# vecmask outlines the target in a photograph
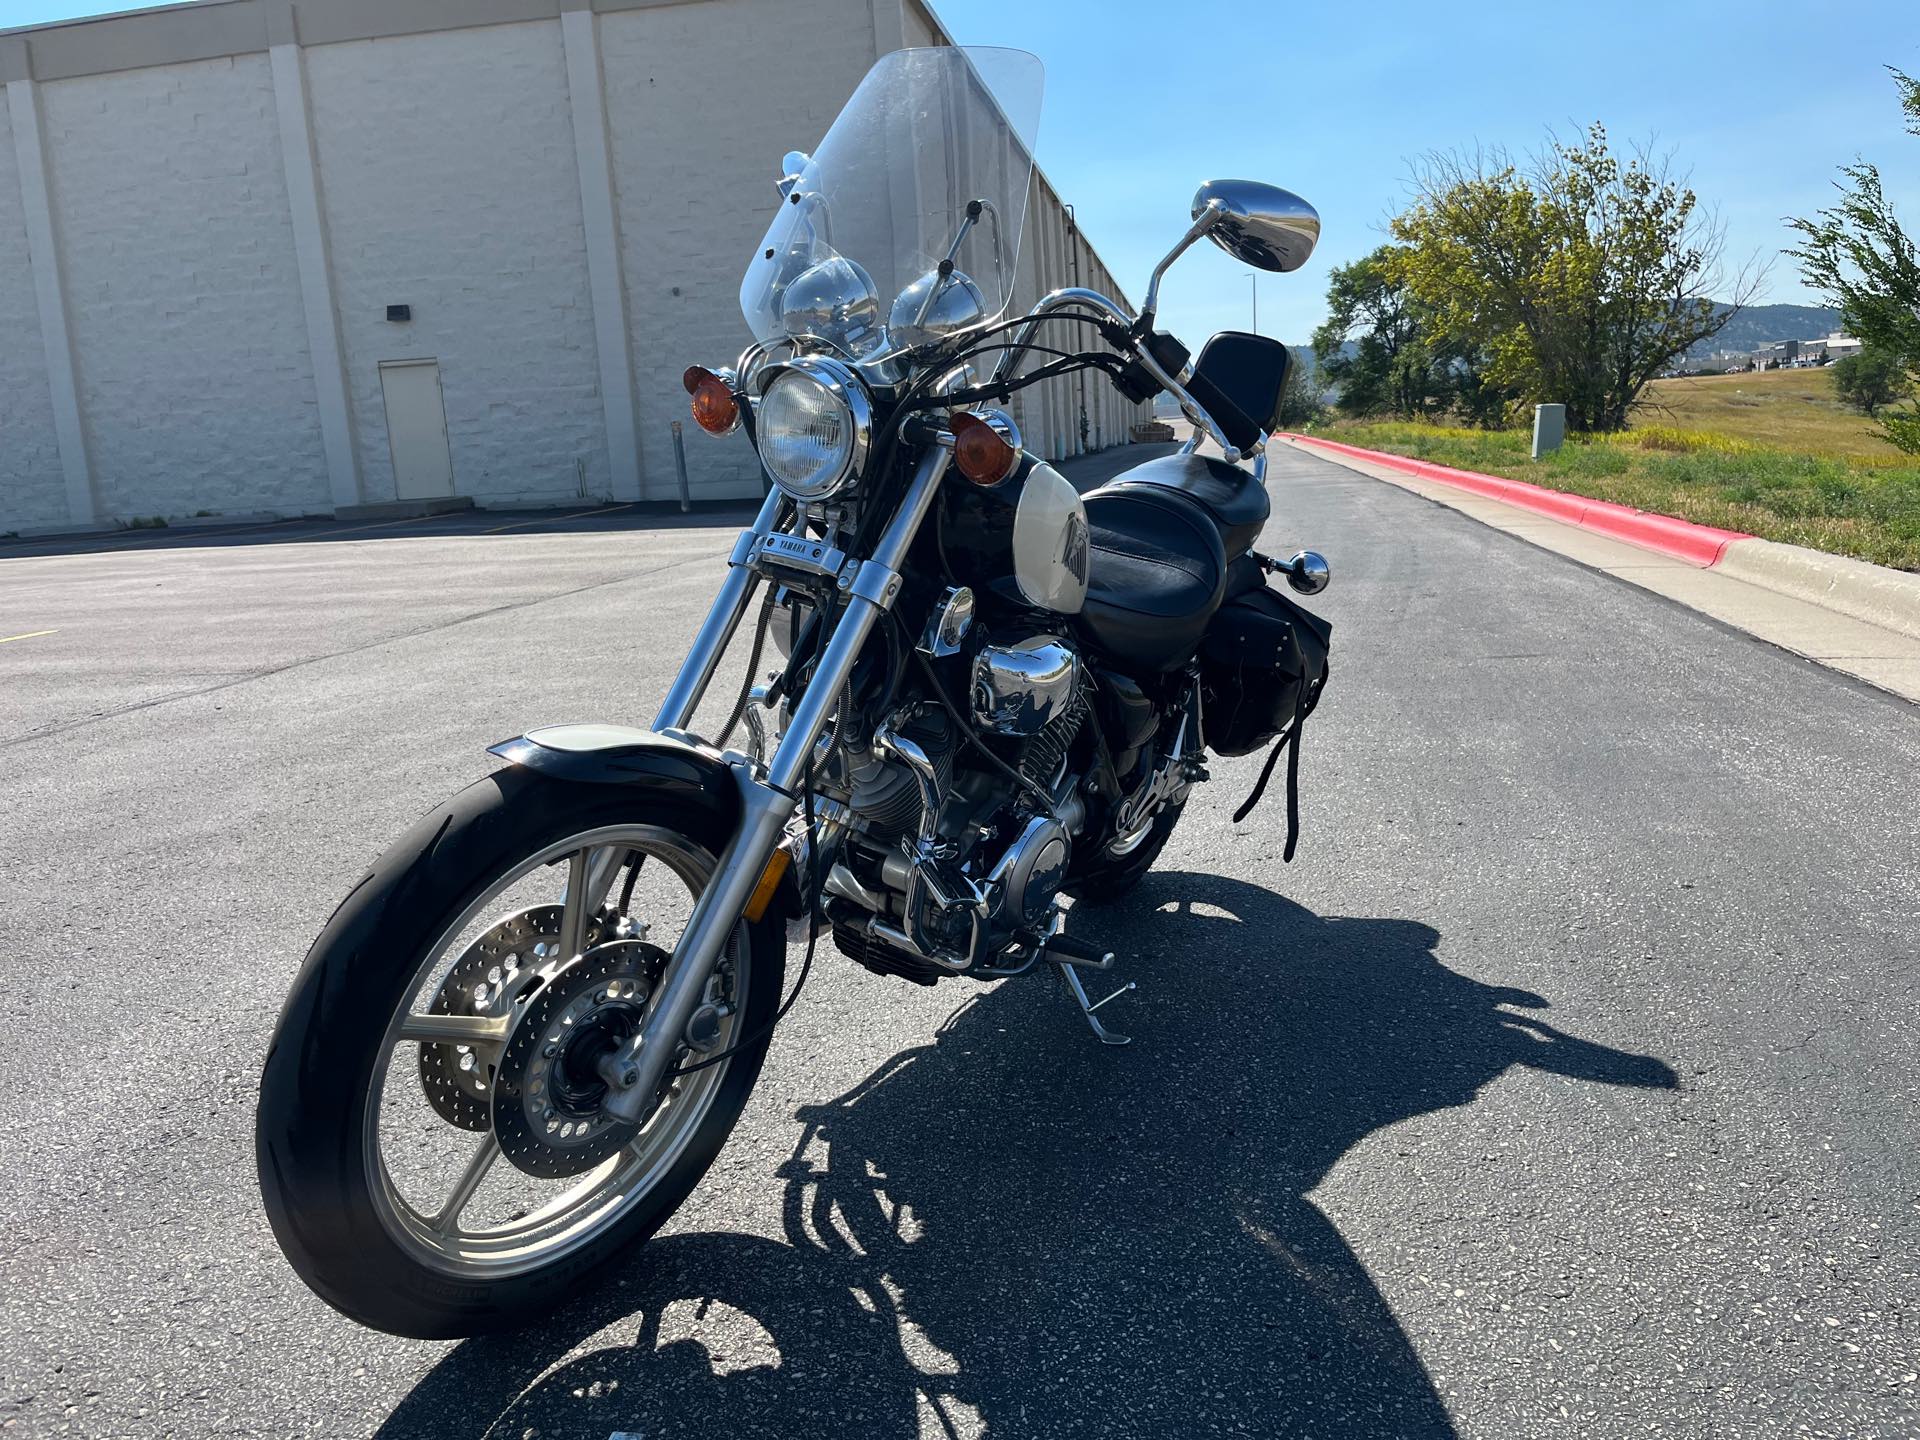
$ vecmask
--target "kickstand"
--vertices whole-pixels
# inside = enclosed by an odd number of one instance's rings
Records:
[[[1054,966],[1096,1037],[1105,1045],[1120,1046],[1130,1043],[1130,1037],[1109,1029],[1094,1012],[1120,996],[1135,989],[1135,982],[1130,981],[1097,1002],[1091,1002],[1082,982],[1072,965],[1054,960]]]

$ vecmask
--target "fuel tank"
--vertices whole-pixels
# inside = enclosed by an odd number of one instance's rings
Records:
[[[1089,534],[1084,505],[1070,482],[1055,468],[1024,452],[1011,475],[994,486],[951,483],[942,490],[939,540],[949,568],[977,591],[988,591],[1009,602],[1062,615],[1078,615],[1086,598],[1089,560]]]

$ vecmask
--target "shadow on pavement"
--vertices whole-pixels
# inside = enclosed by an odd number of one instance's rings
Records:
[[[1124,905],[1080,912],[1076,932],[1127,944],[1143,989],[1122,1003],[1137,1042],[1125,1052],[1098,1047],[1046,979],[1007,983],[960,1007],[931,1043],[897,1056],[844,1096],[798,1111],[805,1130],[783,1178],[785,1242],[736,1234],[680,1234],[654,1242],[609,1286],[522,1334],[471,1341],[452,1352],[392,1414],[381,1436],[794,1433],[914,1434],[924,1418],[949,1434],[1445,1436],[1455,1432],[1421,1362],[1361,1263],[1307,1195],[1342,1154],[1381,1126],[1468,1102],[1512,1065],[1532,1066],[1579,1081],[1659,1089],[1678,1084],[1665,1063],[1569,1037],[1538,1017],[1541,996],[1469,980],[1437,962],[1433,929],[1409,921],[1321,918],[1259,887],[1202,873],[1153,873]]]

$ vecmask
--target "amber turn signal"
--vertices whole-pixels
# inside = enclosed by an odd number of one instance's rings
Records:
[[[726,379],[703,367],[688,367],[683,376],[683,383],[691,398],[692,419],[706,432],[718,436],[729,434],[739,422],[739,407],[731,388]]]
[[[1018,452],[985,420],[971,412],[957,412],[950,417],[950,426],[955,438],[953,462],[964,477],[977,485],[990,486],[998,484],[1011,474],[1018,459]]]
[[[743,912],[750,922],[757,923],[762,919],[792,861],[792,855],[784,848],[776,846]]]

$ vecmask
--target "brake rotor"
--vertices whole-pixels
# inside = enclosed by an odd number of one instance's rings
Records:
[[[644,1024],[648,999],[670,957],[666,951],[637,939],[614,939],[591,949],[553,975],[524,1004],[503,1051],[491,1091],[491,1125],[503,1155],[521,1171],[543,1178],[565,1178],[591,1170],[632,1140],[640,1126],[610,1119],[600,1111],[607,1089],[597,1062],[631,1038]]]
[[[430,1013],[495,1018],[505,1015],[516,997],[543,967],[561,961],[559,936],[564,912],[561,904],[534,907],[501,921],[472,944],[452,967],[428,1008]],[[421,1081],[428,1101],[444,1121],[464,1129],[483,1133],[491,1126],[492,1076],[489,1063],[469,1046],[447,1042],[420,1045],[419,1062]],[[583,942],[587,950],[598,944],[610,926],[610,917],[604,913],[589,920]]]

